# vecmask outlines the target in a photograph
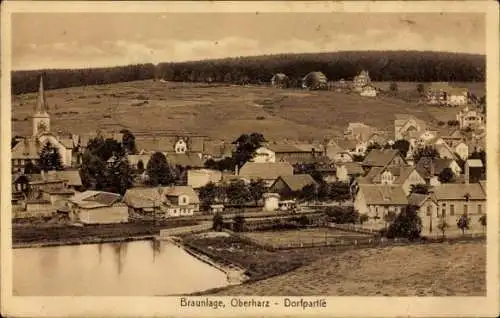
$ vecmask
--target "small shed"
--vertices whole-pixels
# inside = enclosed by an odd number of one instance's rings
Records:
[[[264,205],[263,210],[267,212],[271,212],[275,211],[279,209],[280,195],[276,193],[264,193],[263,196],[264,201]]]

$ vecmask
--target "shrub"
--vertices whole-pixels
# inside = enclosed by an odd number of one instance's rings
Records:
[[[352,207],[328,207],[325,212],[326,216],[334,222],[338,224],[355,223],[357,223],[360,217],[358,211],[357,211]]]
[[[417,212],[417,208],[414,206],[408,205],[402,212],[398,214],[388,228],[387,233],[385,233],[385,237],[392,238],[396,237],[407,238],[413,240],[419,238],[422,228],[422,222]]]
[[[256,120],[263,120],[266,118],[263,116],[258,116],[257,115]]]

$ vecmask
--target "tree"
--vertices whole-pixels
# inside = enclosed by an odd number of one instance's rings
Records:
[[[485,214],[483,214],[479,219],[479,222],[482,226],[484,231],[485,229],[486,231],[487,222],[487,218]]]
[[[316,185],[312,184],[304,186],[298,193],[298,198],[302,200],[302,201],[309,202],[317,200],[318,196],[318,189]]]
[[[417,88],[416,88],[418,93],[421,95],[423,95],[423,94],[425,90],[424,85],[421,83],[420,82],[417,86]]]
[[[232,143],[236,145],[236,149],[233,155],[236,165],[240,168],[248,161],[253,158],[257,149],[266,141],[263,135],[259,133],[255,133],[248,134],[242,134]]]
[[[435,147],[430,146],[426,146],[423,148],[418,149],[414,152],[413,157],[416,163],[417,162],[423,157],[431,158],[433,159],[438,158],[440,157],[438,152]]]
[[[359,220],[360,224],[362,224],[369,220],[369,216],[366,214],[362,214],[359,216]]]
[[[388,229],[386,234],[388,238],[397,237],[407,238],[413,240],[419,238],[422,228],[422,221],[417,212],[418,211],[418,207],[411,205],[409,205],[404,208],[402,212],[398,214],[390,225]]]
[[[155,152],[151,157],[147,165],[146,171],[148,176],[148,184],[152,186],[163,185],[168,185],[172,183],[173,179],[170,168],[168,164],[167,160],[164,154],[160,152]]]
[[[249,189],[250,195],[254,201],[257,206],[260,199],[261,199],[266,190],[266,186],[265,182],[261,179],[256,179],[258,180],[252,180],[249,186]]]
[[[142,160],[139,160],[137,164],[137,171],[140,175],[141,174],[143,173],[145,169],[144,164]]]
[[[130,166],[124,151],[122,153],[113,157],[113,162],[107,167],[106,172],[106,185],[105,190],[114,193],[118,193],[124,195],[127,190],[131,187],[133,183],[132,170]]]
[[[54,147],[51,143],[47,142],[42,148],[40,154],[40,160],[39,164],[41,170],[45,171],[56,170],[62,170],[62,161],[61,156],[59,152],[56,147]]]
[[[355,155],[352,155],[353,161],[356,162],[363,162],[365,158],[365,156],[357,154],[353,154]],[[367,151],[368,153],[368,148]]]
[[[400,153],[403,158],[406,157],[407,154],[410,148],[410,143],[406,140],[402,139],[394,142],[394,143],[392,146],[393,149],[395,149],[399,150]]]
[[[221,231],[223,227],[223,216],[219,213],[215,213],[212,219],[212,229],[216,231]]]
[[[237,215],[233,218],[234,224],[233,230],[236,232],[243,232],[245,228],[245,217],[242,215]]]
[[[229,201],[231,204],[240,205],[245,203],[249,201],[250,199],[250,192],[244,181],[240,180],[236,180],[238,181],[234,181],[230,182],[226,189],[227,196]]]
[[[106,180],[105,172],[107,167],[105,162],[95,155],[88,149],[87,149],[82,157],[82,165],[80,170],[82,179],[82,183],[86,189],[102,190],[104,189]]]
[[[39,169],[35,166],[31,160],[29,160],[25,163],[24,168],[24,174],[35,174],[40,172],[40,169]]]
[[[462,230],[462,235],[466,234],[465,233],[465,230],[467,230],[469,229],[470,219],[466,214],[461,215],[461,216],[457,222],[457,227]]]
[[[453,181],[455,176],[451,168],[447,167],[446,167],[439,173],[438,177],[440,182],[443,183],[449,183]]]
[[[411,193],[420,194],[429,194],[429,189],[430,187],[426,184],[412,184],[410,190]]]
[[[441,218],[437,226],[438,228],[442,233],[442,237],[445,238],[445,233],[449,226],[444,217],[441,217]]]
[[[448,126],[453,126],[451,127],[457,126],[459,125],[459,121],[457,120],[448,120],[447,123]]]
[[[368,153],[372,150],[378,150],[382,149],[381,145],[375,142],[370,144],[369,144],[366,149],[366,153]]]
[[[332,207],[328,207],[325,211],[326,216],[334,222],[338,224],[356,223],[359,219],[360,221],[360,216],[357,210],[352,207],[343,207],[336,206]]]
[[[397,83],[393,82],[391,82],[389,89],[392,93],[394,93],[398,91],[398,87]]]
[[[390,211],[384,215],[383,218],[385,222],[385,227],[387,228],[389,224],[394,221],[397,215],[394,211]]]
[[[119,131],[123,134],[122,139],[122,144],[124,148],[128,154],[135,154],[138,152],[137,151],[134,134],[129,131],[128,129],[123,129],[125,130]]]
[[[221,171],[234,171],[235,165],[236,165],[235,160],[231,157],[226,157],[226,158],[219,160],[216,161],[210,158],[211,159],[206,160],[204,164],[205,168],[210,169]]]
[[[336,201],[346,201],[350,199],[351,197],[351,192],[350,185],[347,183],[342,182],[338,181],[340,182],[335,182],[329,185],[329,194],[330,198],[332,198]]]
[[[210,182],[204,186],[199,189],[199,194],[200,200],[204,206],[209,206],[211,205],[217,200],[219,191],[217,185],[212,182]]]

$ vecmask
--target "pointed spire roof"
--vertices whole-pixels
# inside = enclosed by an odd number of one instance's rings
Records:
[[[48,106],[46,101],[44,88],[43,81],[43,76],[40,76],[40,79],[39,88],[36,106],[35,110],[35,114],[47,114],[48,112]]]

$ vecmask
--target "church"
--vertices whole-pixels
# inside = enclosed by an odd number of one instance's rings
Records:
[[[32,127],[33,131],[32,136],[26,136],[12,148],[12,172],[23,172],[25,165],[30,161],[35,165],[39,164],[40,152],[44,145],[49,143],[57,149],[61,157],[61,162],[64,168],[71,167],[73,162],[73,155],[74,145],[73,138],[69,137],[59,136],[52,133],[50,129],[50,116],[44,90],[43,77],[40,77],[39,89],[38,93],[37,100],[32,118]]]

